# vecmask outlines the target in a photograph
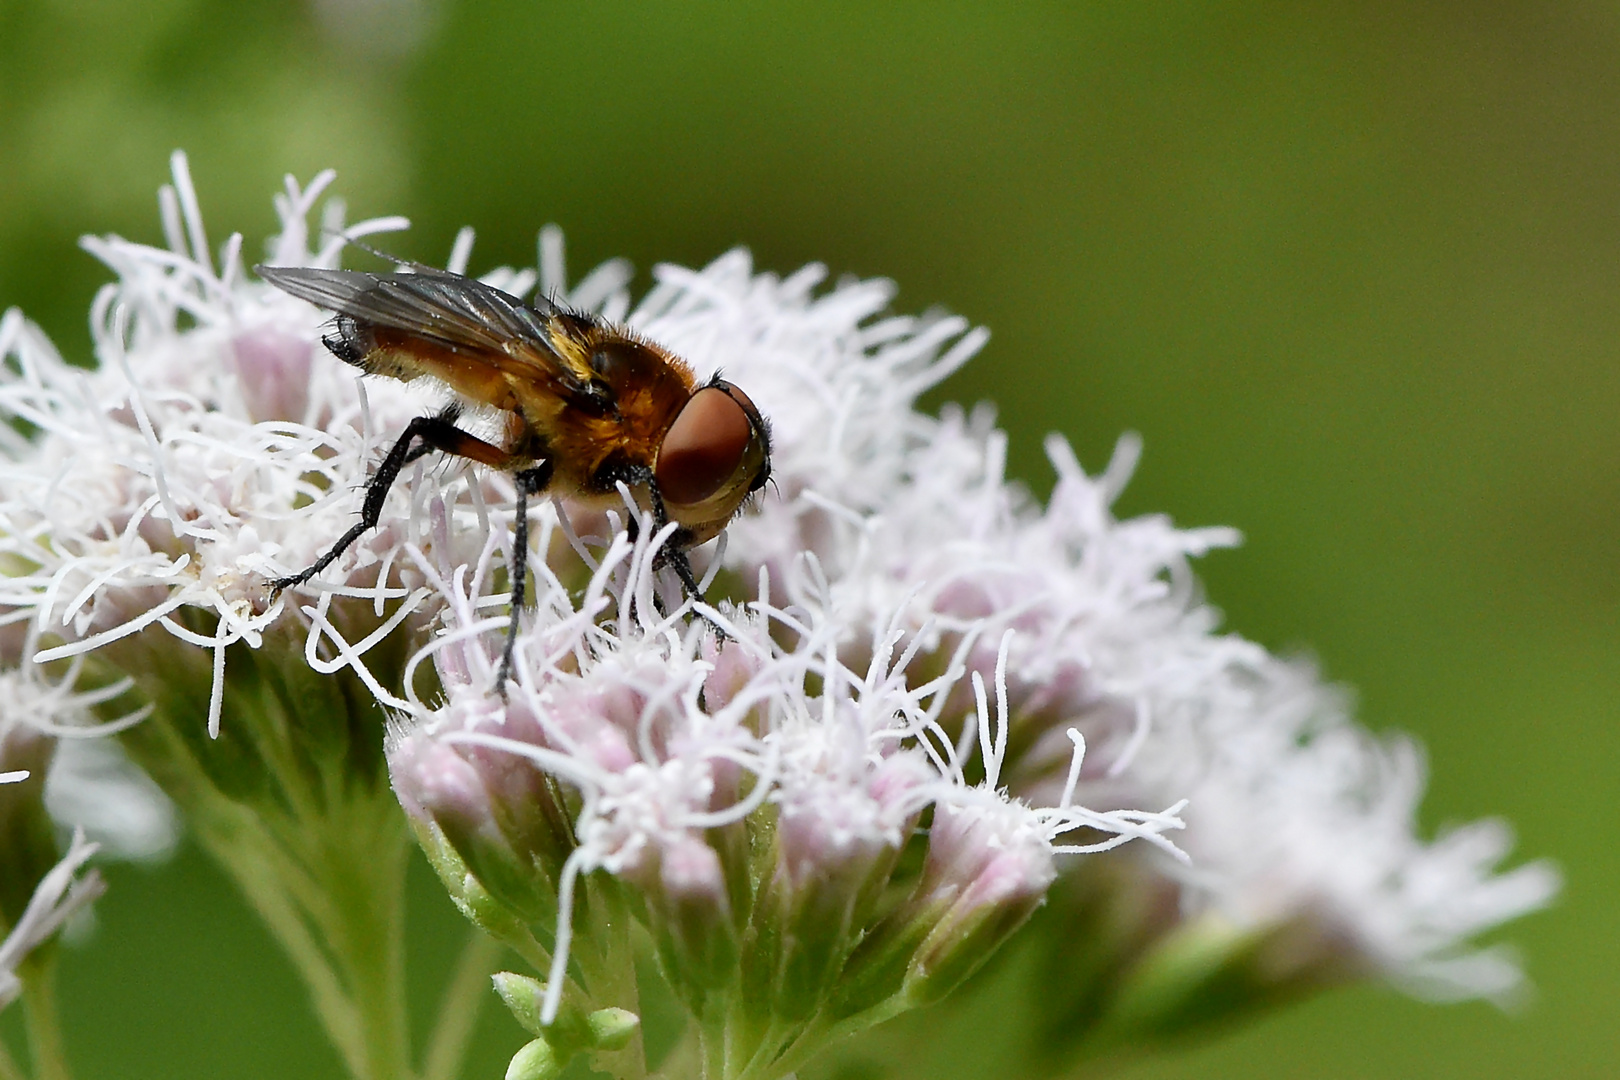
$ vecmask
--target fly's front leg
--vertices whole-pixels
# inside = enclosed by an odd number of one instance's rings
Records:
[[[654,520],[654,533],[660,532],[670,521],[666,506],[652,469],[646,466],[619,462],[611,463],[598,471],[593,480],[595,487],[604,493],[612,491],[617,483],[622,482],[631,487],[644,484],[648,492]],[[660,551],[654,567],[670,566],[674,570],[686,596],[693,601],[700,601],[704,598],[692,568],[686,549],[668,542]],[[728,637],[725,630],[709,616],[700,615],[715,631],[722,642]],[[639,527],[633,514],[626,528],[632,541],[637,540]],[[654,601],[660,614],[664,613],[655,588]]]
[[[705,599],[692,568],[687,549],[667,543],[660,552],[660,562],[671,567],[675,572],[687,597],[696,603]],[[661,531],[669,520],[664,501],[655,479],[648,475],[646,480],[655,520],[655,531]],[[719,644],[723,644],[727,637],[726,631],[714,619],[700,613],[699,617],[713,628],[717,635]]]
[[[516,638],[521,621],[520,616],[525,604],[528,551],[528,533],[527,504],[529,496],[542,494],[550,482],[553,470],[552,463],[548,460],[535,467],[515,473],[516,492],[513,557],[510,566],[511,587],[510,600],[510,619],[496,681],[496,690],[504,701],[506,697],[506,686],[511,670]]]

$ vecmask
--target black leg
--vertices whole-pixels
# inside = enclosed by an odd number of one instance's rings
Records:
[[[675,572],[688,598],[694,601],[705,600],[692,568],[687,550],[667,543],[660,553],[660,562],[671,567]],[[661,530],[668,522],[667,510],[655,480],[648,476],[646,480],[654,513],[656,531]],[[719,644],[723,644],[727,636],[723,628],[710,617],[699,614],[701,618],[710,625],[717,635]]]
[[[402,465],[406,465],[411,464],[433,452],[438,448],[432,444],[424,442],[410,450],[406,455]]]
[[[457,428],[444,414],[415,418],[393,446],[369,481],[361,513],[361,520],[341,537],[328,552],[298,574],[270,581],[272,595],[306,582],[329,566],[364,533],[378,524],[387,495],[405,465],[435,449],[502,468],[511,458],[505,452]],[[418,438],[424,445],[412,448]]]
[[[682,549],[669,549],[665,555],[665,562],[673,568],[687,595],[696,601],[704,599],[692,568],[687,552]]]
[[[412,459],[412,444],[421,436],[424,425],[432,424],[437,418],[420,416],[412,422],[396,442],[368,483],[360,521],[350,529],[323,555],[303,571],[271,582],[272,594],[303,584],[330,565],[362,534],[377,525],[386,496],[407,461]]]
[[[621,462],[607,465],[595,477],[595,488],[605,493],[613,490],[616,483],[622,481],[632,488],[640,484],[646,484],[654,519],[654,532],[661,531],[669,521],[668,512],[652,470],[644,465],[629,465]],[[666,565],[674,569],[687,597],[696,601],[704,599],[685,548],[672,543],[662,548],[654,565],[655,569]],[[630,515],[626,530],[633,543],[639,536],[639,525],[635,515]],[[714,629],[722,643],[727,636],[723,628],[708,616],[699,616]],[[661,601],[654,589],[654,603],[660,614],[664,614]]]
[[[533,468],[519,472],[515,476],[516,492],[513,557],[509,570],[511,579],[510,608],[510,619],[496,681],[496,692],[505,700],[507,683],[511,670],[516,638],[520,624],[520,616],[525,604],[528,551],[527,501],[529,496],[541,494],[549,484],[553,469],[549,460]]]

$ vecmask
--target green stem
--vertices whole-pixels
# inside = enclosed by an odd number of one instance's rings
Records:
[[[725,1054],[725,1029],[713,1030],[707,1025],[699,1023],[698,1028],[701,1053],[702,1080],[727,1080]]]
[[[7,1050],[3,1043],[0,1043],[0,1080],[26,1080],[25,1075]]]
[[[364,1043],[358,1014],[320,945],[294,905],[275,888],[245,880],[245,874],[232,873],[248,901],[283,948],[310,993],[315,1012],[353,1077],[366,1075]]]
[[[575,948],[574,957],[579,965],[593,1008],[616,1007],[640,1015],[639,989],[637,985],[631,929],[632,919],[616,883],[601,874],[585,892],[584,900],[577,909],[576,917],[585,920],[584,933],[592,942],[592,948]],[[639,1028],[622,1050],[592,1054],[592,1066],[621,1080],[644,1080],[647,1073],[642,1033]]]
[[[345,873],[341,865],[330,866],[329,893],[338,902],[337,924],[327,926],[327,935],[345,973],[347,986],[359,1017],[367,1067],[364,1076],[370,1080],[388,1080],[411,1077],[410,1040],[405,995],[404,920],[403,882],[408,851],[403,833],[395,834],[393,848],[371,852],[373,874]],[[348,858],[366,858],[366,853],[354,852]]]
[[[777,1075],[773,1070],[775,1063],[804,1035],[804,1030],[795,1024],[792,1029],[784,1031],[781,1024],[773,1021],[753,1046],[752,1052],[746,1060],[742,1061],[734,1072],[735,1080],[750,1080],[757,1077],[767,1077]]]
[[[28,965],[30,969],[23,978],[24,1021],[35,1080],[71,1080],[71,1072],[67,1061],[59,1023],[56,996],[56,966],[54,958],[48,956]]]
[[[403,882],[407,853],[406,838],[394,822],[357,823],[347,830],[334,822],[288,847],[253,829],[224,828],[224,819],[237,816],[216,805],[197,832],[280,942],[311,993],[317,1014],[355,1080],[410,1080],[406,1003],[404,999]]]
[[[228,657],[224,720],[218,740],[205,735],[210,670],[206,655],[141,635],[120,643],[104,657],[132,676],[157,709],[147,721],[123,736],[127,748],[180,805],[202,846],[222,865],[281,944],[310,991],[316,1012],[354,1080],[413,1080],[404,985],[404,881],[409,842],[404,816],[389,790],[383,754],[383,715],[352,673],[321,677],[304,665],[296,627],[266,635],[261,650],[233,647]]]
[[[774,1022],[751,1058],[735,1074],[735,1080],[768,1080],[795,1073],[814,1056],[830,1044],[889,1020],[911,1008],[900,993],[895,995],[855,1015],[833,1023],[818,1017],[794,1030],[783,1031]]]
[[[429,1039],[422,1080],[454,1080],[459,1075],[481,1006],[491,991],[490,978],[497,968],[504,948],[500,943],[474,926],[459,959],[456,969],[443,993],[435,1026]]]

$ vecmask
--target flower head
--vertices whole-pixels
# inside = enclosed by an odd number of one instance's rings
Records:
[[[270,603],[265,581],[312,562],[320,547],[345,527],[374,445],[368,424],[392,430],[423,409],[421,398],[400,384],[378,383],[366,390],[319,346],[320,313],[267,285],[246,280],[239,234],[227,241],[215,266],[182,154],[175,157],[175,187],[164,189],[165,224],[171,247],[166,251],[112,237],[86,239],[85,246],[120,276],[97,295],[91,318],[99,366],[90,372],[67,364],[38,330],[13,309],[0,320],[0,357],[6,361],[0,407],[35,432],[27,441],[7,430],[16,464],[7,471],[0,509],[0,550],[8,569],[0,584],[0,608],[44,646],[28,654],[37,663],[87,655],[151,628],[215,654],[209,730],[218,734],[225,651],[238,640],[255,647],[286,606]],[[325,589],[316,622],[340,623],[330,611],[332,596],[359,593],[379,607],[398,596],[383,588],[400,535],[387,528],[366,541],[307,594]],[[333,176],[327,172],[303,190],[291,182],[278,202],[285,228],[272,245],[272,259],[288,265],[330,265],[344,241],[331,238],[312,251],[305,216]],[[359,223],[345,232],[352,237],[402,226],[398,218]],[[324,227],[341,229],[341,206],[336,204]],[[341,653],[349,644],[331,625]]]
[[[818,1017],[866,1021],[941,996],[973,971],[1039,904],[1061,854],[1141,836],[1175,852],[1162,833],[1182,825],[1175,812],[1086,812],[1071,803],[1035,807],[1011,798],[996,780],[1008,730],[1005,703],[992,712],[981,689],[973,716],[982,762],[939,721],[964,671],[955,662],[931,679],[914,674],[923,639],[893,612],[886,625],[852,628],[835,618],[814,556],[796,562],[777,602],[762,585],[758,599],[703,609],[727,634],[722,643],[671,594],[659,606],[658,546],[668,538],[646,517],[633,543],[618,527],[579,542],[594,571],[578,597],[548,563],[538,566],[537,609],[518,639],[513,681],[504,702],[492,692],[500,620],[480,613],[488,555],[475,567],[435,568],[423,553],[411,552],[445,604],[445,627],[417,661],[432,660],[442,700],[414,702],[389,751],[397,789],[453,890],[475,880],[487,900],[462,899],[487,928],[534,955],[550,952],[540,1020],[550,1023],[573,995],[579,1008],[614,1007],[598,986],[603,957],[581,959],[578,941],[601,950],[596,928],[578,929],[626,885],[653,934],[667,979],[694,1014],[713,1025],[716,999],[787,1026],[757,1052],[772,1060]],[[566,513],[551,505],[537,515],[541,551],[565,528]],[[879,645],[852,668],[842,649],[856,630]],[[1093,846],[1060,842],[1077,829],[1099,838]]]
[[[1217,629],[1218,615],[1202,601],[1188,559],[1238,540],[1229,529],[1177,530],[1161,515],[1118,521],[1110,510],[1140,458],[1140,441],[1127,435],[1100,476],[1088,476],[1060,438],[1046,442],[1059,482],[1044,509],[1003,476],[1006,438],[984,407],[970,414],[948,407],[937,420],[914,411],[915,396],[961,364],[984,340],[953,319],[875,318],[889,296],[883,283],[852,283],[815,296],[816,267],[785,280],[753,275],[736,252],[700,272],[672,270],[632,319],[644,333],[719,367],[751,390],[776,427],[775,472],[782,494],[731,528],[726,563],[744,583],[763,573],[777,581],[808,550],[822,569],[827,607],[849,628],[844,650],[882,648],[868,628],[894,621],[932,643],[923,652],[958,658],[975,677],[997,678],[1010,737],[1000,775],[1011,791],[1041,806],[1075,797],[1104,808],[1188,800],[1187,863],[1150,859],[1149,870],[1180,883],[1185,917],[1206,910],[1246,930],[1314,921],[1359,964],[1431,997],[1500,996],[1516,987],[1520,975],[1502,951],[1475,952],[1468,941],[1482,930],[1545,904],[1557,890],[1557,874],[1544,862],[1494,874],[1511,841],[1500,822],[1469,826],[1427,844],[1414,833],[1422,770],[1411,740],[1374,737],[1351,721],[1340,696],[1309,669]],[[940,716],[945,723],[971,711],[962,679]],[[1083,770],[1071,775],[1071,727],[1091,747]]]

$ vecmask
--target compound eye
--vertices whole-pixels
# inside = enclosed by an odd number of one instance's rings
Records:
[[[698,391],[686,404],[664,438],[654,472],[661,494],[667,502],[684,505],[697,504],[710,497],[735,476],[753,437],[753,423],[744,408],[721,388],[710,386]]]

